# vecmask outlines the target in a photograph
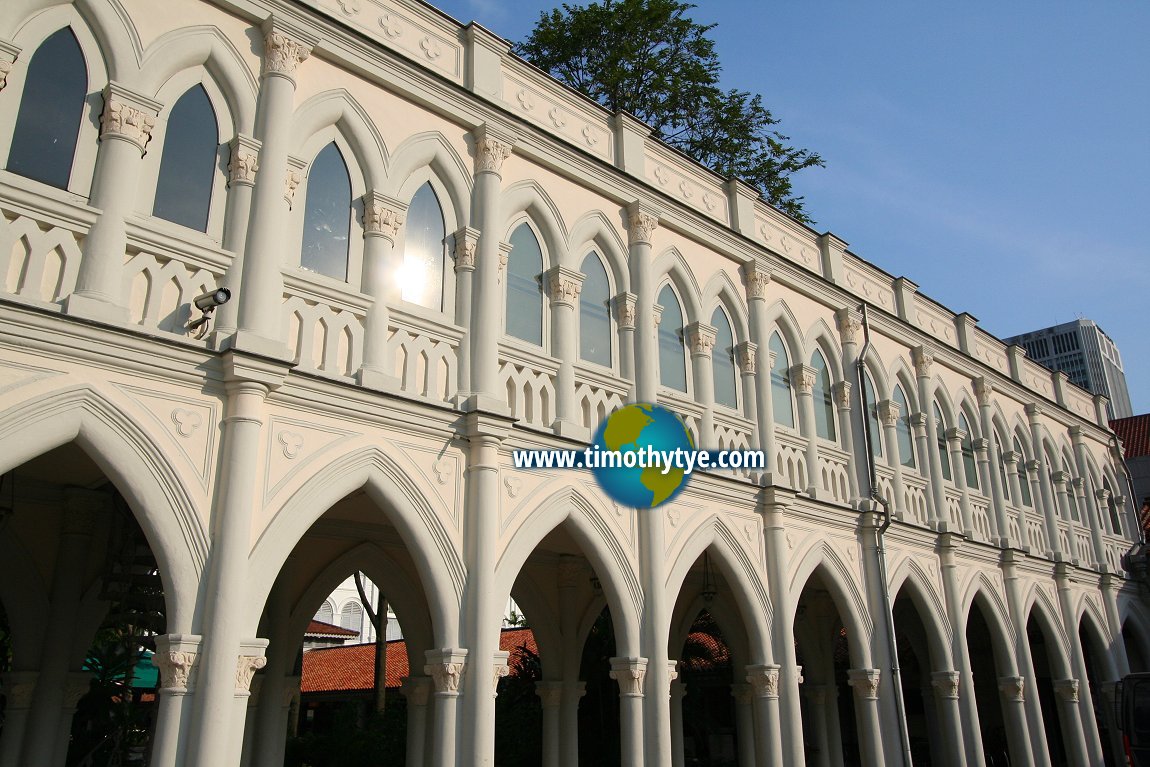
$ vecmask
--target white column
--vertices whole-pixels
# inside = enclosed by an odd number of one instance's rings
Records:
[[[395,242],[406,215],[406,204],[377,192],[371,192],[363,196],[364,250],[364,278],[363,291],[373,299],[366,315],[362,366],[358,372],[358,381],[362,386],[384,391],[394,391],[400,389],[400,381],[394,368],[394,361],[388,354],[387,345],[390,321],[389,307],[398,303],[401,297],[399,279],[403,255],[395,249]]]
[[[278,358],[286,358],[287,350],[282,333],[283,269],[289,207],[301,176],[288,165],[296,86],[295,75],[297,66],[309,57],[312,45],[296,32],[289,33],[276,18],[270,16],[264,25],[264,51],[255,137],[261,141],[258,172],[253,190],[241,279],[244,291],[238,295],[238,328],[234,343],[238,348]]]
[[[799,685],[801,681],[798,671],[793,620],[788,617],[794,614],[793,602],[796,596],[792,595],[787,585],[789,581],[788,574],[789,547],[786,540],[787,535],[785,513],[787,508],[795,499],[795,491],[768,485],[762,489],[762,508],[767,569],[767,583],[773,607],[771,633],[774,645],[770,656],[781,661],[781,674],[780,687],[782,691],[779,701],[781,728],[785,728],[785,734],[782,738],[783,762],[789,765],[803,765],[805,760],[803,744],[802,718],[799,697]]]
[[[755,765],[755,730],[753,714],[753,705],[752,688],[750,684],[742,683],[731,684],[732,695],[735,700],[735,710],[738,765]]]
[[[1049,763],[1051,758],[1044,733],[1046,726],[1054,726],[1054,723],[1044,723],[1034,673],[1033,659],[1028,642],[1020,641],[1016,643],[1017,667],[1024,674],[1025,694],[1023,699],[1028,731],[1034,758],[1041,764]],[[1021,559],[1017,551],[1009,550],[1003,552],[1001,563],[1009,613],[1016,637],[1027,637],[1027,613],[1024,608],[1018,565]]]
[[[795,391],[802,429],[806,438],[806,450],[805,454],[809,486],[804,490],[812,498],[818,498],[826,494],[820,486],[818,439],[813,402],[813,389],[816,378],[816,371],[810,366],[800,363],[790,367],[789,373],[792,387]]]
[[[587,439],[587,430],[582,426],[576,398],[575,361],[579,358],[578,335],[579,331],[577,308],[582,285],[585,277],[582,273],[557,265],[544,275],[550,301],[552,328],[552,347],[554,356],[560,360],[556,381],[556,420],[552,426],[556,434]]]
[[[569,681],[565,680],[560,712],[560,727],[561,761],[562,767],[578,767],[579,742],[578,719],[579,700],[586,695],[586,683],[582,681]]]
[[[82,697],[88,693],[93,676],[91,673],[82,671],[69,672],[65,685],[62,707],[59,717],[59,721],[57,741],[52,763],[53,767],[64,767],[68,754],[74,717],[78,703]]]
[[[832,685],[804,685],[803,694],[808,702],[808,710],[812,726],[816,750],[813,767],[829,767],[841,761],[841,753],[838,759],[832,762],[831,742],[829,736],[827,704],[828,691],[832,695],[832,706],[838,690]]]
[[[454,268],[456,276],[456,292],[455,315],[456,323],[465,330],[464,342],[459,345],[457,353],[457,382],[458,392],[456,405],[461,404],[472,389],[471,380],[471,345],[465,340],[469,338],[473,314],[474,271],[478,242],[480,231],[466,226],[455,234],[455,249]]]
[[[168,634],[156,637],[156,653],[151,661],[159,670],[160,682],[157,721],[151,748],[152,763],[159,765],[177,765],[182,763],[186,749],[186,738],[190,716],[189,695],[194,691],[196,666],[201,640],[199,635]]]
[[[761,449],[759,434],[760,426],[757,386],[757,344],[751,341],[745,341],[738,344],[735,349],[737,363],[741,378],[741,386],[743,409],[743,416],[755,426],[751,441],[750,449]]]
[[[1086,758],[1085,764],[1102,764],[1104,760],[1101,739],[1096,720],[1094,702],[1086,672],[1085,649],[1082,644],[1075,613],[1076,596],[1073,585],[1071,568],[1065,563],[1058,563],[1055,568],[1055,580],[1057,585],[1061,615],[1070,650],[1069,673],[1071,677],[1060,691],[1059,684],[1055,683],[1056,690],[1062,693],[1061,698],[1065,698],[1066,715],[1073,722],[1078,722],[1075,730],[1066,732],[1067,736],[1072,738],[1077,742],[1067,750],[1071,753],[1081,750]]]
[[[714,399],[712,359],[713,348],[716,341],[716,329],[706,323],[694,322],[685,328],[688,345],[692,360],[692,370],[695,400],[702,406],[703,411],[699,426],[698,447],[705,449],[714,449],[716,445],[714,424]]]
[[[925,455],[928,461],[929,471],[929,480],[934,509],[934,518],[931,522],[936,526],[947,518],[944,481],[937,437],[938,424],[936,424],[933,405],[934,399],[930,391],[930,382],[934,357],[933,351],[923,345],[912,350],[912,359],[915,368],[920,408],[925,420]],[[952,463],[952,476],[954,467]]]
[[[857,388],[848,381],[844,380],[832,385],[833,399],[837,408],[839,424],[840,447],[848,453],[848,490],[852,506],[857,508],[863,499],[859,476],[860,470],[865,477],[862,481],[869,486],[869,476],[865,468],[866,464],[861,458],[865,453],[865,445],[859,446],[862,436],[861,431],[856,430],[852,417],[853,390]],[[860,428],[866,428],[865,414]]]
[[[559,767],[561,750],[560,743],[560,708],[563,690],[563,681],[536,681],[535,686],[536,695],[540,698],[542,706],[542,763],[544,767]]]
[[[459,734],[457,726],[460,690],[466,668],[467,650],[458,648],[425,651],[428,662],[423,671],[433,679],[435,706],[431,736],[432,745],[430,767],[455,767]],[[483,693],[486,689],[486,679],[479,692]]]
[[[936,527],[942,514],[938,506],[938,499],[934,491],[934,469],[931,462],[933,440],[932,435],[928,436],[928,419],[926,414],[919,412],[910,415],[909,419],[917,449],[919,460],[919,465],[928,483],[928,488],[925,494],[927,505],[927,524],[932,527]],[[937,457],[936,449],[933,455]],[[942,472],[940,464],[938,471]]]
[[[1079,507],[1084,515],[1091,534],[1092,546],[1095,559],[1094,565],[1096,569],[1108,568],[1102,537],[1100,514],[1105,505],[1097,503],[1099,497],[1086,492],[1085,486],[1079,487],[1076,483],[1075,490],[1079,495]],[[1083,428],[1078,425],[1072,425],[1068,430],[1071,437],[1077,471],[1081,480],[1089,476],[1089,466]]]
[[[1066,524],[1067,531],[1064,554],[1065,560],[1076,565],[1080,562],[1077,550],[1076,525],[1071,513],[1070,500],[1068,493],[1068,488],[1071,478],[1067,472],[1059,470],[1051,473],[1050,479],[1053,489],[1059,516]]]
[[[841,390],[836,389],[835,398],[840,414],[841,446],[848,453],[850,465],[848,473],[852,505],[857,507],[862,497],[860,488],[867,488],[869,480],[865,458],[865,438],[863,429],[867,428],[867,414],[865,410],[865,393],[849,382],[857,381],[858,343],[862,328],[860,312],[853,308],[844,308],[836,311],[836,326],[839,331],[842,355],[842,375]],[[852,422],[851,415],[852,409],[856,417]]]
[[[1022,482],[1027,481],[1021,474],[1020,462],[1023,456],[1019,452],[1011,450],[1002,454],[1002,458],[1007,474],[1007,480],[1012,498],[1016,504],[1017,515],[1018,541],[1011,540],[1011,543],[1027,551],[1031,549],[1027,527],[1025,505],[1022,500],[1021,490]],[[1005,535],[1009,538],[1009,526]],[[1035,552],[1041,555],[1045,552]]]
[[[75,290],[64,302],[66,313],[109,322],[124,321],[127,315],[122,286],[122,275],[127,249],[127,219],[132,213],[141,158],[150,140],[156,117],[161,109],[160,103],[128,90],[114,81],[105,88],[99,146],[89,202],[101,212],[85,239]]]
[[[255,763],[259,767],[282,767],[285,745],[287,705],[285,697],[291,702],[290,675],[300,646],[300,636],[290,634],[290,597],[282,581],[283,577],[294,570],[294,556],[289,556],[274,586],[265,609],[265,616],[269,639],[266,668],[263,674],[258,694],[252,696],[258,699],[250,740]]]
[[[1082,766],[1102,764],[1100,743],[1096,754],[1092,754],[1087,741],[1089,736],[1085,730],[1080,710],[1080,689],[1079,680],[1075,678],[1052,680],[1057,699],[1062,739],[1066,749],[1069,763]],[[1096,737],[1097,732],[1092,722],[1091,727]]]
[[[990,543],[998,545],[1003,536],[1002,528],[999,523],[998,511],[994,497],[994,481],[997,477],[997,464],[992,465],[990,460],[991,446],[991,439],[982,437],[972,440],[972,448],[974,453],[982,491],[991,501],[991,507],[987,512]]]
[[[880,669],[852,669],[848,671],[849,679],[848,683],[854,691],[857,728],[860,741],[860,752],[863,764],[869,767],[878,767],[886,764],[884,755],[883,736],[878,707],[880,678]],[[892,743],[892,749],[897,749],[897,744]]]
[[[964,744],[959,703],[961,674],[957,671],[946,670],[931,673],[931,683],[934,689],[939,723],[942,729],[941,735],[945,747],[941,750],[948,755],[950,767],[966,767],[967,762],[964,756]]]
[[[769,283],[771,278],[769,272],[752,261],[744,265],[742,270],[746,287],[749,312],[749,331],[751,341],[761,349],[768,350],[769,332],[766,315],[766,302]],[[773,362],[772,358],[767,360],[761,375],[755,375],[755,389],[757,396],[758,416],[756,422],[756,430],[758,437],[758,446],[766,455],[768,476],[776,470],[775,463],[773,416],[773,403],[770,378],[770,373]]]
[[[643,723],[643,705],[647,664],[647,659],[639,657],[614,657],[610,659],[611,669],[608,676],[618,682],[620,698],[620,721],[621,765],[625,767],[641,767],[646,764],[644,760]]]
[[[898,445],[897,426],[900,416],[900,407],[898,403],[892,400],[884,400],[877,404],[878,418],[883,428],[888,463],[893,470],[893,478],[892,485],[894,498],[890,499],[892,510],[898,520],[906,521],[908,513],[906,506],[903,479],[902,463]]]
[[[406,767],[426,767],[425,746],[427,735],[427,707],[432,687],[432,678],[419,676],[413,677],[409,676],[402,680],[402,692],[407,702]]]
[[[780,680],[780,666],[776,664],[747,665],[746,681],[752,686],[756,765],[774,765],[784,763],[780,720],[779,716]],[[802,744],[800,739],[799,748]]]
[[[1060,556],[1064,561],[1068,555],[1063,550],[1057,523],[1059,513],[1056,505],[1049,473],[1053,468],[1046,465],[1046,454],[1042,447],[1042,433],[1040,419],[1043,410],[1034,403],[1025,405],[1030,427],[1031,441],[1036,459],[1029,468],[1036,473],[1041,495],[1042,511],[1046,524],[1048,543],[1048,549],[1057,560]]]
[[[657,323],[654,313],[655,300],[652,268],[652,236],[659,223],[658,215],[638,202],[630,204],[628,211],[629,261],[631,272],[631,286],[636,296],[635,307],[634,357],[635,361],[635,400],[641,402],[656,402],[659,376],[657,339],[655,333]]]
[[[1007,730],[1011,762],[1018,764],[1049,764],[1045,744],[1037,754],[1034,747],[1035,742],[1029,732],[1025,690],[1027,685],[1024,677],[1012,675],[998,678],[998,685],[1001,693],[1004,718]],[[1036,762],[1036,757],[1039,753],[1044,761]],[[1044,741],[1039,730],[1039,737]]]
[[[687,692],[686,684],[677,680],[670,683],[670,714],[671,736],[671,767],[685,767],[685,756],[682,701]]]
[[[252,196],[258,167],[260,143],[252,137],[240,133],[229,143],[228,186],[227,203],[224,220],[223,248],[232,253],[232,259],[225,271],[221,285],[231,290],[234,298],[243,295],[242,273],[250,217]],[[214,348],[224,348],[224,339],[233,336],[238,326],[238,300],[232,300],[219,307],[215,312],[214,327]]]
[[[966,480],[965,467],[962,451],[962,441],[969,437],[968,433],[956,427],[946,430],[945,434],[952,470],[952,474],[954,483],[961,493],[960,508],[960,516],[961,532],[969,538],[973,538],[973,523],[970,505],[969,490]]]
[[[981,731],[966,629],[970,612],[963,603],[962,584],[963,575],[958,562],[957,551],[963,540],[952,534],[939,535],[938,554],[947,614],[951,630],[950,643],[953,649],[953,661],[958,671],[960,688],[971,691],[957,700],[960,711],[961,741],[965,748],[958,753],[960,760],[971,767],[983,767],[985,760],[981,740]]]
[[[988,446],[987,458],[989,462],[988,471],[990,494],[992,505],[991,517],[994,525],[997,529],[997,545],[1004,547],[1013,544],[1010,540],[1008,520],[1008,506],[1005,496],[1007,488],[1003,487],[999,467],[1002,457],[1001,452],[1005,446],[999,446],[996,439],[990,439],[994,434],[992,403],[993,387],[988,379],[982,377],[974,380],[973,389],[979,405],[981,429]],[[1017,501],[1019,496],[1010,496]]]
[[[467,408],[501,412],[506,410],[505,398],[498,390],[498,344],[503,325],[503,294],[500,283],[500,254],[501,236],[500,226],[501,166],[512,153],[513,140],[485,124],[475,133],[475,181],[472,204],[473,222],[480,233],[476,249],[476,267],[472,279],[473,298],[470,331],[470,374],[472,391]]]
[[[628,396],[629,401],[638,401],[634,383],[636,379],[635,328],[637,309],[637,296],[633,293],[625,292],[619,294],[613,298],[612,302],[619,331],[620,355],[620,370],[622,377],[633,384]]]
[[[39,671],[10,671],[4,673],[2,677],[3,691],[6,699],[4,725],[0,733],[0,767],[22,767],[23,763],[20,756],[29,713],[37,683]]]

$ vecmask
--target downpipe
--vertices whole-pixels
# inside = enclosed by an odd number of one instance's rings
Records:
[[[1132,524],[1137,536],[1137,542],[1121,557],[1121,564],[1135,579],[1145,585],[1150,585],[1150,552],[1148,548],[1140,514],[1136,512]],[[1132,475],[1116,435],[1111,431],[1109,446],[1122,469],[1130,495],[1131,502],[1137,507],[1139,501],[1136,496]]]
[[[903,766],[912,767],[912,760],[895,631],[892,600],[889,590],[884,536],[892,521],[890,502],[879,494],[868,414],[863,411],[861,421],[864,444],[864,456],[868,470],[868,498],[881,509],[882,523],[876,530],[876,556],[880,582],[880,592],[887,629],[891,667],[892,686],[894,690]],[[861,308],[864,344],[855,362],[856,383],[864,411],[866,407],[865,380],[865,358],[871,347],[867,305],[864,301]]]

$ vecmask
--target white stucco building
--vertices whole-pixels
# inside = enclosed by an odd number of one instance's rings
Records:
[[[746,185],[717,177],[660,144],[632,117],[609,114],[509,55],[506,43],[477,25],[461,25],[416,0],[76,0],[9,0],[0,5],[0,465],[0,595],[14,650],[0,688],[6,700],[0,766],[63,765],[86,650],[109,608],[104,582],[124,567],[115,547],[136,523],[162,577],[165,631],[156,641],[163,680],[149,763],[193,767],[280,765],[301,635],[327,595],[358,569],[384,588],[407,642],[407,765],[494,764],[496,684],[507,669],[498,638],[509,597],[523,609],[540,649],[543,764],[578,764],[580,700],[588,674],[616,679],[618,760],[625,765],[682,764],[683,696],[675,665],[696,615],[711,613],[729,647],[740,764],[899,764],[905,742],[930,764],[1100,764],[1117,754],[1108,696],[1116,679],[1150,660],[1150,615],[1122,563],[1137,534],[1106,424],[1106,404],[981,330],[971,314],[955,313],[850,252],[838,236],[813,232],[768,207]],[[582,446],[604,415],[628,400],[663,403],[682,416],[704,446],[762,448],[772,463],[762,475],[700,474],[674,502],[649,512],[614,505],[584,472],[515,471],[513,449]],[[616,654],[595,668],[580,663],[587,632],[608,609]],[[233,291],[200,338],[192,299],[219,286]],[[876,486],[895,518],[880,540],[864,436],[870,430]],[[885,593],[892,603],[902,684],[895,677]]]

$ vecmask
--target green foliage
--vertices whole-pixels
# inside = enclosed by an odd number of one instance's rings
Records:
[[[613,111],[627,111],[652,126],[654,135],[721,175],[737,177],[758,189],[770,203],[803,222],[810,222],[801,197],[794,196],[790,176],[801,169],[825,165],[819,154],[787,144],[791,140],[774,128],[779,122],[763,104],[761,95],[718,86],[722,67],[707,32],[713,27],[696,24],[686,13],[695,6],[675,0],[604,0],[584,6],[564,4],[561,9],[544,12],[527,40],[514,46],[516,53]]]

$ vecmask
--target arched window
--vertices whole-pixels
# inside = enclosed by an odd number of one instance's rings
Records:
[[[660,375],[660,383],[664,386],[683,392],[687,391],[685,352],[683,336],[683,314],[677,297],[671,286],[667,284],[660,293],[657,301],[663,308],[658,327],[658,339]]]
[[[893,401],[898,404],[900,413],[896,428],[900,465],[910,468],[916,468],[914,444],[910,422],[911,413],[907,399],[901,387],[896,384],[892,397]]]
[[[815,371],[815,381],[812,393],[815,413],[816,435],[824,439],[831,440],[836,439],[834,416],[834,404],[831,389],[831,378],[827,364],[821,351],[816,349],[811,358],[811,366]]]
[[[795,424],[794,413],[794,406],[789,375],[790,363],[786,348],[779,333],[775,332],[770,339],[768,347],[769,351],[773,356],[773,361],[771,365],[771,384],[773,417],[776,424],[793,428]]]
[[[968,487],[972,489],[979,489],[979,481],[973,446],[973,435],[969,423],[964,414],[960,412],[958,422],[959,429],[965,433],[961,443],[961,449],[965,480]]]
[[[996,450],[998,454],[1001,485],[1003,490],[1004,499],[1009,502],[1011,498],[1010,488],[1006,470],[1006,463],[1004,457],[1004,453],[1008,450],[1005,441],[996,429],[994,433],[994,438],[996,442]]]
[[[318,153],[308,171],[301,265],[305,269],[340,280],[347,280],[348,253],[351,215],[351,182],[345,161],[335,142],[331,142]]]
[[[1107,500],[1107,509],[1109,513],[1110,532],[1114,534],[1122,534],[1122,529],[1119,505],[1116,500],[1113,488],[1108,478],[1104,478],[1104,489],[1108,491]]]
[[[543,256],[538,240],[528,224],[524,223],[516,228],[510,238],[511,250],[508,256],[506,306],[505,314],[507,334],[538,346],[543,346],[543,301],[542,286]]]
[[[867,416],[867,426],[872,455],[879,456],[883,455],[882,440],[882,434],[878,414],[877,399],[873,383],[869,374],[864,370],[863,374],[864,400]]]
[[[1016,435],[1013,440],[1013,446],[1014,450],[1019,456],[1018,470],[1020,490],[1021,502],[1025,507],[1033,507],[1033,503],[1029,479],[1029,473],[1025,465],[1027,459],[1020,440]]]
[[[933,409],[936,427],[936,438],[943,478],[948,481],[952,481],[952,474],[946,438],[945,435],[946,427],[941,410],[937,402],[934,402]]]
[[[1077,502],[1076,491],[1073,480],[1073,475],[1070,470],[1070,466],[1066,459],[1063,457],[1062,466],[1063,471],[1067,478],[1066,485],[1066,490],[1068,498],[1069,511],[1072,519],[1077,522],[1081,520]]]
[[[68,187],[88,85],[88,72],[82,51],[71,29],[66,27],[49,36],[32,56],[30,60],[6,166],[11,172],[63,189]]]
[[[332,605],[329,601],[325,600],[321,605],[314,617],[314,620],[325,623],[332,624],[334,619],[334,609]]]
[[[411,201],[406,215],[404,241],[404,256],[399,277],[399,284],[402,300],[435,310],[443,310],[443,289],[444,271],[447,258],[447,239],[443,213],[437,197],[430,183],[424,183],[416,192]]]
[[[593,252],[586,256],[580,269],[585,276],[579,298],[579,307],[580,359],[607,367],[612,366],[612,331],[610,313],[610,284],[607,273],[598,255]]]
[[[711,318],[711,324],[716,330],[716,338],[712,356],[712,367],[714,398],[715,403],[737,409],[737,382],[735,362],[735,343],[732,328],[725,312],[717,307]]]
[[[340,625],[342,628],[358,632],[361,630],[363,609],[358,601],[351,601],[342,608],[340,618]]]
[[[214,109],[203,86],[197,84],[184,93],[173,107],[168,117],[152,215],[200,231],[206,231],[214,181],[217,173],[217,163],[219,130]]]

